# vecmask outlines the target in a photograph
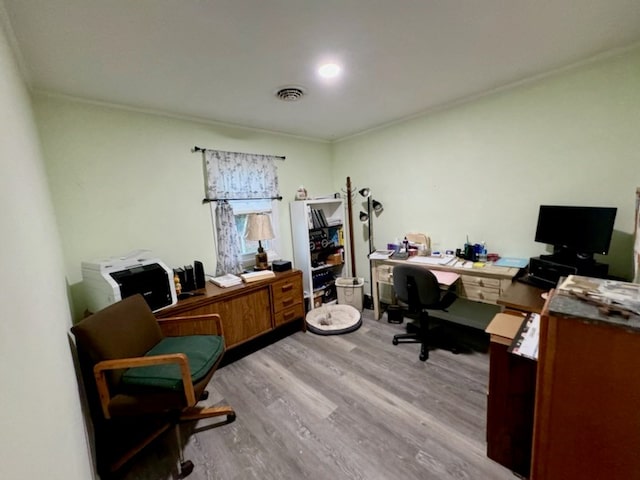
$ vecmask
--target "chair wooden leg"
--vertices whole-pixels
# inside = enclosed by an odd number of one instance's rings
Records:
[[[209,407],[203,408],[195,407],[189,408],[183,411],[180,416],[180,421],[193,421],[206,418],[209,418],[226,415],[228,419],[226,423],[230,423],[234,421],[236,417],[235,411],[230,406],[221,406],[219,407]]]

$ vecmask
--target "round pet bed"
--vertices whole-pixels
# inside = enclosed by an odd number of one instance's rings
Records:
[[[323,335],[332,335],[348,333],[356,330],[362,325],[361,315],[359,311],[351,305],[339,304],[326,305],[310,311],[306,316],[306,321],[308,330],[316,334]]]

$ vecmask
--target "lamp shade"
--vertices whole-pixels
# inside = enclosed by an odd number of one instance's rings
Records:
[[[370,196],[371,192],[369,188],[367,187],[360,189],[359,192],[360,195],[366,198]]]
[[[271,224],[269,215],[261,213],[250,214],[247,219],[245,234],[245,238],[249,240],[256,241],[272,239],[275,237]]]

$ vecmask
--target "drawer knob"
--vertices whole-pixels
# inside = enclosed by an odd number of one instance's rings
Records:
[[[292,297],[282,298],[282,304],[288,304],[292,303],[294,299]]]
[[[286,291],[291,290],[293,288],[293,284],[289,283],[288,284],[282,285],[281,289],[283,292]]]

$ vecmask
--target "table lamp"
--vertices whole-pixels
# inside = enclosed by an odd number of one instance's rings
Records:
[[[274,239],[274,235],[269,216],[263,213],[248,214],[247,223],[245,233],[245,239],[253,241],[258,241],[258,250],[256,256],[256,261],[255,270],[264,270],[268,269],[268,261],[267,254],[264,250],[261,244],[262,240]]]

